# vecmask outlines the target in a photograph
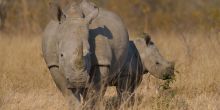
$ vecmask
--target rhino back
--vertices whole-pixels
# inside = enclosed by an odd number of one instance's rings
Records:
[[[42,49],[44,58],[48,66],[54,65],[58,65],[57,47],[57,41],[56,34],[58,27],[59,23],[55,21],[51,20],[48,24],[43,34],[42,43]]]
[[[112,51],[112,56],[111,73],[118,73],[125,62],[128,49],[127,45],[128,45],[129,38],[128,37],[128,33],[126,28],[121,18],[117,15],[111,12],[104,9],[100,8],[100,12],[96,19],[94,20],[90,26],[90,37],[95,37],[99,35],[103,35],[102,36],[107,38],[110,44]]]

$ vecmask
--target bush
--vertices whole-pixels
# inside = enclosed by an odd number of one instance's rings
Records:
[[[219,9],[220,1],[218,0],[207,1],[203,0],[192,0],[188,1],[182,0],[175,1],[171,0],[114,0],[107,1],[109,0],[91,0],[100,6],[106,8],[115,12],[121,16],[125,22],[125,23],[131,32],[149,31],[162,30],[168,31],[173,30],[177,31],[190,30],[208,30],[219,29],[220,25],[220,7]],[[7,17],[5,25],[7,30],[20,31],[24,30],[26,31],[28,30],[32,32],[37,32],[42,31],[50,18],[49,10],[48,5],[49,1],[41,0],[17,0],[12,2],[12,0],[1,0],[0,5],[1,10],[0,13],[6,13],[7,13]],[[62,4],[62,8],[72,0],[62,0],[63,6]],[[3,1],[7,3],[7,7],[2,8]],[[4,14],[0,14],[1,18]]]

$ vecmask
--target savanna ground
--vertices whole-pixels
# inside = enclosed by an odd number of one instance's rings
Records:
[[[175,81],[170,84],[171,89],[163,90],[156,89],[161,85],[163,85],[164,82],[149,75],[145,75],[143,81],[140,86],[136,91],[135,106],[128,108],[119,108],[122,110],[132,109],[137,110],[220,110],[220,32],[203,32],[192,32],[194,33],[186,32],[182,33],[168,32],[159,32],[151,33],[153,41],[155,42],[163,56],[167,59],[176,62],[176,67],[177,71]],[[67,107],[61,93],[57,89],[52,79],[43,59],[41,49],[41,35],[25,35],[21,34],[15,35],[8,35],[0,34],[0,110],[66,110]],[[106,106],[106,109],[113,110],[116,100],[116,92],[114,87],[109,87],[103,100]]]

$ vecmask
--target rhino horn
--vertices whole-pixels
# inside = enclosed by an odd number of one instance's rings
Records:
[[[77,47],[77,58],[75,62],[75,67],[76,65],[77,69],[82,69],[84,67],[83,62],[83,48],[81,45],[78,49]]]

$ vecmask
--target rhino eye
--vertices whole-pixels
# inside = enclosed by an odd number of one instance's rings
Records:
[[[154,45],[154,43],[152,42],[150,42],[149,45]]]
[[[59,56],[63,57],[65,55],[62,54]]]
[[[159,65],[161,63],[157,62],[156,61],[156,65]]]

